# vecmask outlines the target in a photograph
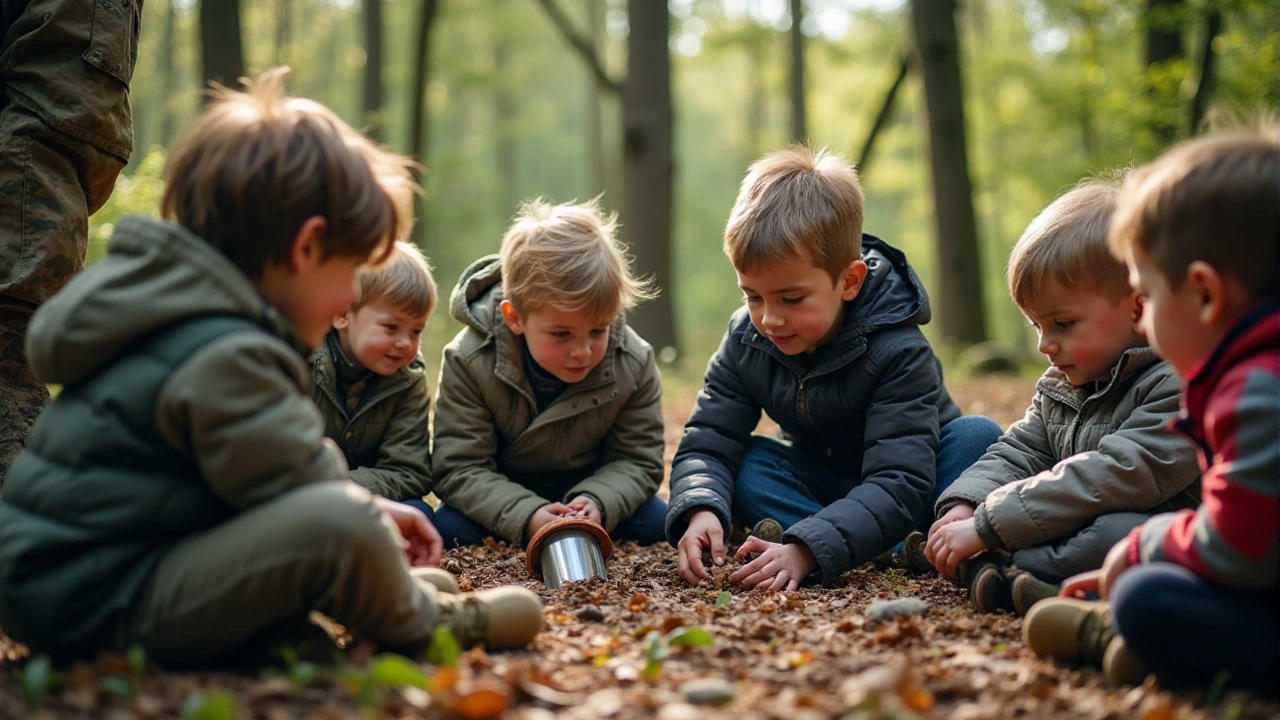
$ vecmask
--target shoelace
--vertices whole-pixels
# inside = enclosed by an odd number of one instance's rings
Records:
[[[1080,626],[1079,645],[1081,651],[1082,659],[1094,663],[1101,663],[1109,643],[1115,635],[1109,608],[1103,607],[1086,614]]]
[[[482,602],[473,597],[468,597],[441,604],[441,622],[447,626],[460,644],[465,646],[483,641],[486,628],[485,609]]]

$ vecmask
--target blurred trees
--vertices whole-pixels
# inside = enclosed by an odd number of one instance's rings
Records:
[[[200,0],[200,35],[203,87],[207,87],[213,81],[228,86],[236,86],[245,74],[245,64],[242,46],[240,0]]]

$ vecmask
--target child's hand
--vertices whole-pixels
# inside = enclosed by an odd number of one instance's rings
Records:
[[[568,506],[558,502],[548,504],[541,507],[532,515],[527,523],[526,530],[526,539],[532,538],[535,533],[545,525],[565,515],[572,513],[574,511]]]
[[[719,519],[714,512],[707,510],[699,510],[692,513],[686,530],[678,544],[678,564],[680,576],[690,584],[697,585],[702,580],[711,579],[702,562],[702,552],[704,547],[709,547],[714,562],[718,567],[724,564],[725,548],[723,542],[723,529]]]
[[[1113,546],[1106,557],[1102,569],[1098,589],[1099,595],[1102,600],[1107,600],[1110,592],[1115,582],[1122,573],[1130,567],[1128,560],[1128,552],[1129,538],[1126,537]]]
[[[585,496],[576,496],[568,505],[572,512],[585,517],[597,524],[603,525],[603,518],[602,514],[594,501]]]
[[[410,506],[380,497],[374,497],[375,504],[393,521],[399,532],[402,546],[412,567],[438,567],[443,549],[443,538],[421,511]]]
[[[739,549],[734,558],[743,559],[750,553],[761,553],[758,557],[729,576],[730,583],[753,587],[764,590],[795,590],[801,582],[817,568],[817,562],[809,549],[801,543],[780,544],[768,542],[751,536]]]
[[[1102,570],[1092,570],[1069,577],[1062,583],[1059,594],[1060,596],[1081,599],[1086,599],[1087,593],[1098,591],[1102,574]]]
[[[942,575],[950,579],[955,577],[955,572],[962,561],[987,549],[986,545],[977,533],[973,517],[948,523],[930,534],[926,548],[926,555]]]
[[[929,528],[928,536],[931,540],[936,532],[941,528],[956,521],[973,518],[975,514],[975,507],[961,502],[950,509]],[[928,561],[936,566],[938,564],[933,555],[934,543],[928,543],[925,548],[925,556]]]

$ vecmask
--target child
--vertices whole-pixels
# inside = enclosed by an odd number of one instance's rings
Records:
[[[1026,414],[937,500],[938,521],[931,528],[925,556],[948,578],[960,573],[977,611],[1009,610],[1023,615],[1032,602],[1057,594],[1057,583],[1075,573],[1099,567],[1109,547],[1156,511],[1194,506],[1198,473],[1191,444],[1167,432],[1166,424],[1177,412],[1179,391],[1176,373],[1152,353],[1138,327],[1143,310],[1141,298],[1130,286],[1126,268],[1109,254],[1106,235],[1118,188],[1090,181],[1061,196],[1032,222],[1013,249],[1007,273],[1011,296],[1039,334],[1039,350],[1050,362]]]
[[[1152,666],[1173,679],[1208,684],[1225,671],[1229,683],[1275,695],[1280,677],[1277,587],[1280,582],[1280,210],[1280,145],[1273,139],[1240,134],[1205,137],[1182,143],[1131,176],[1124,189],[1110,235],[1112,250],[1126,261],[1135,288],[1147,298],[1143,321],[1148,339],[1184,381],[1183,415],[1173,426],[1196,442],[1202,475],[1203,502],[1198,509],[1158,515],[1133,531],[1110,551],[1102,569],[1064,582],[1063,595],[1076,595],[1095,588],[1111,605],[1058,597],[1035,606],[1022,625],[1027,645],[1038,654],[1101,663],[1112,683],[1140,682]]]
[[[221,660],[271,634],[296,634],[312,610],[322,612],[371,642],[405,650],[424,649],[436,625],[448,625],[467,644],[485,642],[490,648],[524,646],[541,628],[540,603],[523,588],[502,588],[473,595],[439,594],[434,585],[457,587],[446,572],[422,566],[438,563],[441,539],[419,511],[372,495],[348,480],[342,456],[323,437],[323,424],[309,396],[308,355],[355,297],[358,268],[384,259],[411,222],[412,184],[403,159],[376,148],[325,107],[283,95],[283,69],[267,73],[245,93],[222,90],[171,157],[161,209],[168,222],[133,216],[119,221],[104,259],[77,277],[35,314],[28,339],[33,370],[44,382],[62,383],[62,391],[36,423],[30,443],[14,462],[0,506],[0,625],[10,637],[63,660],[140,645],[151,659],[169,665]]]
[[[500,255],[481,258],[464,271],[451,296],[451,313],[466,326],[444,349],[433,443],[433,468],[442,502],[435,516],[447,546],[480,544],[490,534],[523,544],[545,524],[572,513],[598,522],[616,538],[648,544],[660,541],[666,502],[654,495],[662,480],[664,443],[660,377],[652,348],[626,325],[621,312],[651,295],[647,285],[632,278],[626,257],[614,239],[615,217],[603,217],[595,203],[551,205],[541,200],[525,203],[502,240]]]
[[[317,351],[313,362],[314,389],[311,393],[324,419],[325,435],[339,445],[351,470],[350,478],[373,493],[394,500],[406,500],[430,515],[430,508],[421,498],[431,491],[429,444],[429,418],[431,399],[419,347],[422,333],[436,305],[437,293],[429,265],[415,246],[397,241],[394,256],[380,268],[360,273],[360,297],[351,307],[333,318],[333,326]]]
[[[942,384],[940,364],[919,328],[931,318],[926,294],[902,253],[877,238],[862,234],[863,194],[853,168],[839,156],[798,146],[763,157],[747,173],[726,228],[723,246],[737,273],[747,306],[736,312],[710,364],[673,464],[666,535],[678,548],[680,576],[692,584],[709,578],[701,556],[709,548],[714,564],[723,565],[724,538],[732,518],[756,533],[739,551],[763,553],[729,578],[731,582],[763,588],[793,589],[811,576],[829,585],[841,574],[891,548],[928,517],[925,508],[937,484],[946,485],[1000,435],[1000,428],[985,417],[963,418]],[[751,435],[763,411],[781,426],[784,440]]]

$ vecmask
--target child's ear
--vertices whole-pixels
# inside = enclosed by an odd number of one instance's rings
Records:
[[[301,272],[304,268],[320,263],[324,255],[323,251],[322,242],[327,232],[327,221],[324,217],[316,215],[307,218],[299,227],[292,241],[287,259],[288,268],[294,274]]]
[[[841,290],[841,297],[843,301],[853,300],[859,293],[866,276],[868,268],[864,261],[859,259],[852,262],[843,270],[841,278],[842,285]]]
[[[333,317],[332,325],[336,329],[341,331],[348,329],[350,322],[350,312],[344,312]]]
[[[505,321],[511,332],[517,335],[522,335],[524,332],[523,324],[519,314],[512,303],[508,300],[503,300],[500,305],[500,309],[503,315]]]
[[[1198,304],[1199,314],[1198,319],[1203,326],[1214,326],[1230,313],[1233,302],[1233,289],[1224,276],[1212,266],[1202,261],[1193,261],[1188,267],[1185,281]]]
[[[1140,335],[1145,334],[1142,325],[1142,320],[1145,307],[1145,296],[1135,291],[1131,295],[1130,301],[1132,306],[1131,319],[1133,332]]]

